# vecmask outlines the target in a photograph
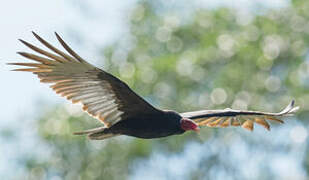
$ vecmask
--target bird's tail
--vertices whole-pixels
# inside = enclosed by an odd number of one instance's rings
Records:
[[[98,127],[100,128],[96,128],[83,131],[78,132],[74,132],[74,135],[88,135],[88,138],[92,140],[101,140],[109,138],[116,136],[120,135],[119,134],[115,134],[110,132],[109,129],[108,129],[104,127]]]
[[[100,132],[96,133],[88,134],[88,138],[92,140],[101,140],[109,138],[116,136],[120,135],[119,134],[107,133]]]

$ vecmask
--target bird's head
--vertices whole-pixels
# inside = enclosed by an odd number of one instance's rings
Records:
[[[186,131],[192,130],[196,132],[199,132],[200,129],[198,125],[193,121],[187,118],[182,118],[180,122],[181,126],[182,129]]]

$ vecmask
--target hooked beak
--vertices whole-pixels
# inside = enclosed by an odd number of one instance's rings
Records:
[[[193,130],[197,133],[201,132],[200,131],[200,128],[198,127],[197,127]]]
[[[200,130],[199,126],[193,121],[189,119],[185,118],[183,118],[182,120],[181,118],[180,124],[181,128],[186,131],[190,131],[190,130],[192,131],[199,132]]]

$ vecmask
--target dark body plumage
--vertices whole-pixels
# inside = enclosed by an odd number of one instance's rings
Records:
[[[181,134],[185,132],[180,126],[181,117],[178,113],[171,111],[163,111],[159,114],[151,115],[138,116],[123,120],[117,123],[110,128],[106,129],[106,133],[120,134],[132,136],[142,138],[157,138],[164,137],[177,134]]]

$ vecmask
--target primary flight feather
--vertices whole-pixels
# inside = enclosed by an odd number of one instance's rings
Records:
[[[90,64],[73,51],[62,39],[57,33],[55,33],[58,40],[67,53],[58,49],[33,32],[36,39],[54,53],[49,52],[35,46],[21,39],[20,42],[41,55],[37,55],[25,52],[19,52],[17,53],[37,63],[8,63],[12,65],[24,66],[29,68],[16,69],[12,71],[25,71],[34,73],[39,77],[41,82],[48,83],[52,83],[51,88],[58,94],[66,98],[74,103],[81,103],[83,110],[104,124],[102,127],[74,133],[77,134],[87,134],[90,139],[100,140],[119,135],[125,135],[143,138],[156,138],[183,133],[190,130],[199,131],[199,126],[218,127],[239,126],[252,131],[254,127],[254,123],[261,125],[269,130],[270,128],[268,121],[274,121],[283,123],[280,117],[290,115],[297,111],[300,107],[294,107],[294,101],[291,102],[285,109],[278,113],[271,113],[255,111],[245,111],[229,109],[219,110],[206,110],[182,113],[178,113],[174,111],[161,110],[154,107],[147,102],[130,89],[128,85],[116,77]]]

